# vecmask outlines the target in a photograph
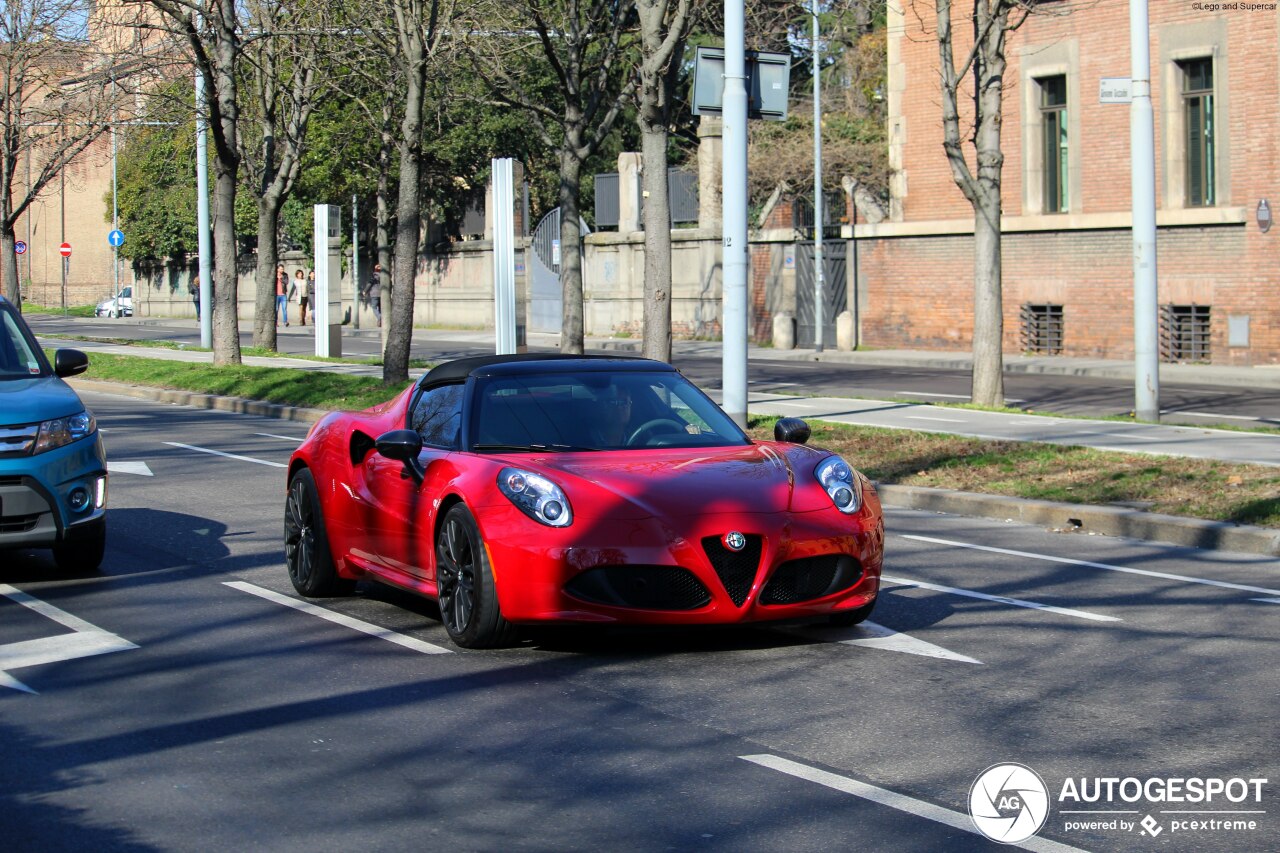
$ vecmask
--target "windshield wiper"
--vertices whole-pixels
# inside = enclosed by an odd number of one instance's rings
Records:
[[[596,451],[597,448],[556,443],[548,444],[540,444],[534,443],[525,445],[509,444],[481,444],[473,445],[472,450],[477,451],[540,452],[567,452]]]

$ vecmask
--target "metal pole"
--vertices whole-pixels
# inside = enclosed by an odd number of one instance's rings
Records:
[[[1158,293],[1155,204],[1154,132],[1151,97],[1148,6],[1147,0],[1130,0],[1130,25],[1132,94],[1131,107],[1131,164],[1134,294],[1135,412],[1138,420],[1159,422]]]
[[[208,179],[206,99],[203,75],[197,72],[195,79],[197,150],[198,228],[198,266],[200,282],[199,298],[201,346],[206,349],[212,349],[212,253],[211,248]]]
[[[825,278],[823,244],[822,147],[820,61],[818,0],[811,0],[813,44],[812,48],[814,147],[814,242],[815,288],[814,305],[815,329],[814,348],[816,353],[822,353],[824,348],[823,331],[824,322]]]
[[[65,227],[65,169],[59,171],[60,185],[60,211],[61,233],[60,242],[66,242]],[[61,305],[64,315],[67,311],[67,282],[69,262],[69,257],[60,257],[61,263]]]
[[[353,301],[352,321],[353,329],[359,330],[360,326],[360,289],[358,235],[358,219],[357,196],[353,193],[352,198],[352,269]]]
[[[515,302],[514,177],[513,160],[509,158],[496,158],[491,161],[491,196],[493,204],[493,252],[495,307],[494,314],[495,338],[495,353],[510,354],[517,352]]]
[[[724,0],[725,62],[723,99],[722,176],[723,231],[722,246],[723,292],[722,325],[722,380],[723,406],[727,414],[743,428],[747,423],[747,279],[748,267],[747,224],[747,94],[746,90],[744,0]]]
[[[118,229],[117,178],[117,146],[116,129],[114,121],[111,128],[112,170],[112,223],[113,231]],[[113,255],[113,296],[120,293],[119,280],[118,247],[113,243],[112,247]]]

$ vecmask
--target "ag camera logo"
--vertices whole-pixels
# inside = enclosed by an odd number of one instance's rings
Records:
[[[969,808],[971,818],[976,828],[986,837],[999,843],[1012,844],[1021,842],[1037,834],[1046,822],[1049,811],[1048,789],[1043,780],[1035,771],[1023,765],[1014,763],[1002,763],[990,767],[977,777],[970,791]]]

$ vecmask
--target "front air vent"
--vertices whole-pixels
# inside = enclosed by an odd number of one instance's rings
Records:
[[[703,538],[702,542],[704,550],[730,598],[736,606],[741,606],[749,594],[758,569],[761,557],[763,540],[759,535],[746,535],[746,546],[740,551],[732,551],[725,546],[720,537],[713,536]]]
[[[566,585],[565,590],[569,595],[588,602],[635,609],[684,611],[697,609],[711,603],[710,593],[692,572],[680,567],[655,565],[624,565],[599,566],[579,574]]]
[[[823,555],[790,561],[779,566],[765,586],[761,596],[761,603],[767,605],[792,604],[822,598],[850,588],[860,580],[863,573],[857,560],[847,555]]]

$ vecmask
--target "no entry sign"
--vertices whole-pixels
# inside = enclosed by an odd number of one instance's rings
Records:
[[[62,242],[59,248],[61,256],[65,258],[71,256],[72,252],[71,244],[67,242]]]

